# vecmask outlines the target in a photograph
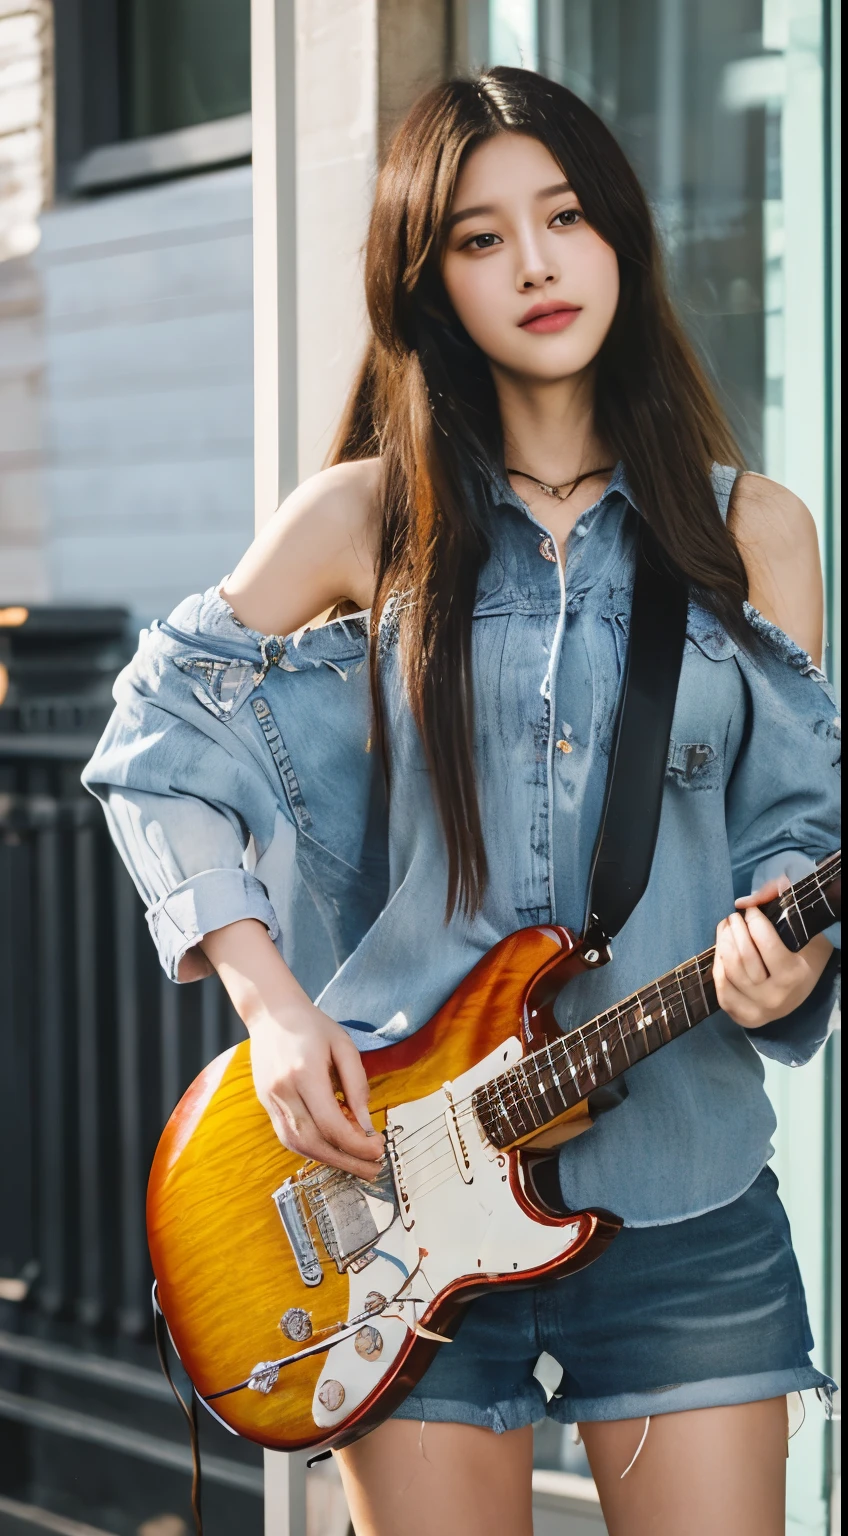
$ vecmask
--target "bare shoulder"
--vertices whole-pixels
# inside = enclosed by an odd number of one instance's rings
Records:
[[[306,480],[283,502],[222,586],[223,593],[242,622],[263,632],[287,633],[316,618],[340,600],[347,599],[363,609],[370,607],[373,591],[382,467],[379,458],[333,465]]]
[[[730,504],[729,527],[736,540],[748,574],[750,602],[820,662],[823,636],[823,588],[817,530],[812,514],[799,496],[765,476],[748,472],[739,478]]]

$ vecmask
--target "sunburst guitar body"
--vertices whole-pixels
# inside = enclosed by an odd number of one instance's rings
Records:
[[[254,1094],[247,1042],[222,1055],[203,1072],[172,1114],[156,1153],[148,1195],[148,1235],[161,1304],[179,1355],[201,1399],[236,1432],[271,1448],[290,1449],[347,1444],[386,1418],[418,1381],[437,1350],[449,1350],[466,1302],[490,1289],[560,1281],[598,1256],[619,1230],[619,1219],[599,1209],[563,1214],[556,1190],[546,1202],[538,1154],[589,1127],[603,1096],[626,1070],[707,1019],[719,1007],[713,980],[714,948],[695,956],[565,1036],[557,1030],[551,1002],[575,973],[606,963],[609,947],[560,927],[530,927],[505,938],[484,957],[429,1023],[405,1042],[364,1054],[372,1118],[385,1140],[385,1169],[374,1185],[285,1151]],[[836,852],[762,908],[788,948],[797,951],[841,916],[841,852]]]
[[[152,1167],[147,1202],[148,1236],[160,1302],[176,1349],[199,1397],[236,1432],[270,1448],[290,1450],[347,1444],[386,1418],[418,1381],[437,1350],[449,1350],[467,1302],[493,1286],[514,1287],[559,1280],[593,1260],[613,1238],[621,1223],[603,1210],[562,1215],[537,1194],[531,1176],[534,1138],[511,1129],[492,1140],[477,1113],[474,1095],[557,1033],[549,1004],[572,974],[607,958],[594,950],[588,960],[578,939],[564,928],[524,928],[495,946],[427,1025],[403,1043],[364,1054],[373,1123],[387,1143],[384,1170],[375,1186],[284,1149],[254,1093],[248,1041],[214,1059],[187,1091],[164,1130]],[[576,1134],[592,1123],[584,1100],[567,1108],[539,1115],[555,1125],[535,1136],[535,1147]]]

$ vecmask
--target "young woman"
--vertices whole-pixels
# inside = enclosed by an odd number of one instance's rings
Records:
[[[472,1303],[459,1333],[392,1420],[338,1456],[358,1536],[531,1536],[532,1421],[578,1422],[612,1536],[777,1536],[782,1533],[788,1392],[832,1385],[813,1367],[802,1286],[768,1160],[773,1122],[757,1051],[796,1065],[826,1036],[835,968],[828,936],[791,956],[755,904],[837,845],[837,728],[832,697],[821,672],[822,600],[814,523],[794,494],[739,467],[732,435],[668,304],[647,202],[623,154],[598,118],[566,89],[524,71],[501,69],[429,92],[401,127],[378,182],[365,280],[373,340],[348,407],[333,465],[293,492],[223,586],[187,601],[150,633],[116,687],[118,709],[87,775],[144,898],[165,969],[183,982],[217,969],[251,1036],[255,1088],[285,1146],[371,1178],[383,1148],[370,1129],[361,1052],[416,1031],[495,941],[526,923],[581,925],[627,639],[636,530],[642,517],[691,591],[687,636],[650,885],[602,969],[569,986],[556,1010],[567,1030],[717,939],[718,1016],[630,1070],[627,1100],[560,1151],[560,1182],[567,1207],[604,1206],[625,1219],[621,1234],[595,1266],[559,1284]],[[564,1369],[550,1402],[532,1372],[543,1350]],[[351,1117],[335,1101],[331,1071],[341,1081]]]

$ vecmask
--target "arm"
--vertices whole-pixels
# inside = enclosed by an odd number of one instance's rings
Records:
[[[383,1155],[383,1141],[373,1130],[368,1109],[368,1083],[359,1053],[344,1030],[312,1003],[282,959],[263,925],[254,921],[237,922],[205,936],[203,949],[215,968],[250,1036],[252,1068],[256,1092],[281,1142],[292,1151],[372,1180]],[[334,1079],[344,1092],[346,1114],[335,1095]]]
[[[822,651],[823,597],[816,528],[809,510],[791,492],[760,475],[744,475],[732,502],[729,522],[745,562],[752,605],[801,647],[819,666]],[[786,887],[786,880],[770,879],[751,895],[737,900],[735,913],[721,922],[717,930],[714,975],[719,1004],[737,1023],[756,1030],[788,1016],[812,995],[830,959],[833,947],[826,936],[819,935],[797,954],[790,954],[758,907]],[[797,751],[797,743],[786,740],[785,751]],[[769,766],[762,761],[759,767],[765,781]]]
[[[267,634],[288,634],[320,615],[341,598],[353,599],[361,610],[370,608],[374,589],[376,530],[375,509],[378,501],[381,469],[380,459],[339,464],[317,474],[295,489],[260,533],[220,590],[240,620],[249,627]]]
[[[314,1006],[274,947],[265,928],[254,922],[238,922],[207,935],[202,948],[217,971],[250,1035],[252,1068],[257,1095],[283,1144],[293,1151],[371,1179],[384,1150],[369,1121],[367,1079],[357,1050],[342,1027]],[[242,622],[264,633],[289,633],[342,597],[353,598],[362,610],[371,606],[375,568],[370,545],[380,466],[378,459],[336,466],[307,481],[288,498],[220,590]],[[345,1115],[335,1095],[333,1077],[342,1087],[350,1114]]]
[[[148,908],[148,919],[165,969],[173,979],[190,980],[216,967],[251,1035],[257,1091],[283,1141],[297,1150],[371,1175],[382,1146],[341,1111],[329,1075],[334,1072],[349,1101],[367,1124],[367,1086],[358,1054],[342,1028],[314,1007],[274,945],[279,923],[261,879],[251,872],[273,848],[277,860],[295,859],[297,829],[290,805],[241,723],[257,684],[250,657],[262,633],[287,633],[344,594],[369,604],[366,531],[373,511],[375,464],[343,465],[314,478],[288,499],[227,584],[243,624],[261,633],[248,636],[214,592],[186,600],[171,618],[177,634],[155,628],[143,638],[138,654],[115,685],[116,710],[83,780],[104,803],[113,837]],[[234,690],[222,703],[208,686],[201,659],[209,641],[225,657],[232,642]]]

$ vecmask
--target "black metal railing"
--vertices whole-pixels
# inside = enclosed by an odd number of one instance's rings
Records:
[[[161,1129],[180,1096],[203,1065],[245,1033],[216,978],[178,988],[162,974],[136,892],[109,838],[102,810],[80,785],[80,772],[108,715],[110,683],[124,656],[125,615],[115,611],[63,614],[64,632],[53,610],[38,610],[11,636],[0,629],[0,657],[10,680],[0,717],[0,1436],[17,1435],[15,1457],[0,1459],[0,1497],[12,1495],[112,1530],[135,1533],[140,1517],[188,1506],[188,1451],[178,1413],[158,1389],[151,1325],[151,1282],[144,1216],[147,1175]],[[257,1448],[232,1440],[210,1420],[204,1431],[216,1494],[208,1530],[253,1532],[261,1526],[260,1474]],[[100,1499],[106,1462],[121,1467],[122,1509]],[[113,1421],[106,1420],[93,1382],[103,1379],[103,1358],[112,1361]]]

